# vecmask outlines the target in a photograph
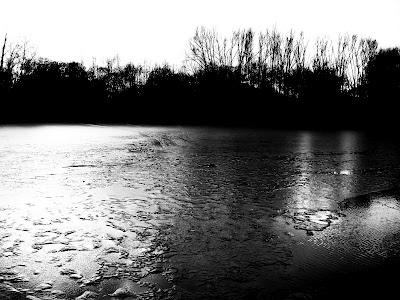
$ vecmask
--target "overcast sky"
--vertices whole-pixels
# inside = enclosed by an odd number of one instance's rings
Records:
[[[222,34],[230,34],[234,29],[251,27],[255,30],[262,30],[275,27],[283,33],[292,29],[296,31],[304,31],[306,38],[312,39],[317,36],[335,37],[340,33],[357,33],[364,37],[374,37],[381,47],[400,46],[400,0],[263,0],[202,0],[196,1],[184,0],[49,0],[6,0],[1,2],[0,38],[7,32],[13,42],[27,40],[40,56],[52,59],[68,61],[73,60],[90,63],[94,56],[100,64],[107,58],[118,54],[123,63],[129,61],[136,63],[159,63],[168,62],[179,66],[184,58],[189,39],[194,33],[196,27],[203,26],[214,28]]]

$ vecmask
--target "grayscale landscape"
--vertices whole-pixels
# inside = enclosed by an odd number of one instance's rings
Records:
[[[398,299],[400,260],[400,144],[399,131],[400,71],[400,0],[278,0],[141,0],[13,0],[0,3],[0,300],[291,300]]]

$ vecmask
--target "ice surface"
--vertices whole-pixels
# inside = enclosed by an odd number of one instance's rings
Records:
[[[359,133],[335,133],[324,135],[319,133],[230,130],[203,128],[170,128],[118,126],[54,126],[0,128],[0,291],[8,297],[25,297],[29,299],[109,299],[111,295],[128,296],[136,299],[203,298],[244,298],[250,295],[272,295],[284,291],[292,293],[305,277],[375,263],[398,255],[398,240],[400,216],[397,191],[379,192],[397,185],[399,176],[398,145],[378,148],[382,144]]]

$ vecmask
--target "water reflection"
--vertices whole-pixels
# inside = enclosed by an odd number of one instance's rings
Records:
[[[340,159],[338,170],[336,172],[341,181],[341,188],[340,188],[342,192],[338,196],[343,198],[348,197],[353,188],[357,186],[357,177],[356,175],[362,167],[360,164],[360,160],[361,158],[359,154],[361,152],[357,149],[362,148],[362,139],[359,134],[358,136],[353,132],[345,132],[341,134],[340,143],[342,156],[341,154]]]
[[[295,167],[298,171],[294,178],[294,182],[295,186],[292,198],[293,206],[291,204],[290,206],[297,209],[312,209],[316,206],[315,199],[311,198],[313,197],[312,191],[314,167],[313,162],[312,141],[312,137],[310,133],[306,132],[302,132],[300,135],[300,138],[298,146],[297,154],[294,161]]]
[[[293,166],[290,168],[296,172],[293,178],[293,186],[290,191],[286,196],[288,202],[287,205],[289,209],[328,210],[337,210],[337,203],[342,200],[353,195],[361,189],[359,181],[361,175],[364,171],[362,135],[352,132],[341,132],[337,134],[322,134],[306,132],[299,133],[298,147],[293,155]]]

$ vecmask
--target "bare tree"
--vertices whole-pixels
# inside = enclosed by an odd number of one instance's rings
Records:
[[[215,31],[211,31],[202,27],[196,29],[196,33],[189,43],[190,49],[188,56],[188,61],[194,64],[193,68],[204,69],[211,66],[215,65],[217,61],[216,56],[216,51],[218,47],[217,39]]]
[[[328,69],[331,65],[332,60],[331,59],[331,51],[330,43],[327,39],[323,38],[319,38],[316,42],[315,47],[315,53],[314,55],[312,64],[313,70],[323,70]]]
[[[304,70],[306,66],[306,59],[307,45],[304,40],[304,36],[302,31],[295,43],[294,50],[294,69],[297,70]]]
[[[3,45],[2,50],[0,64],[0,71],[3,71],[4,61],[5,56],[5,52],[7,41],[7,33],[5,36]]]
[[[253,41],[254,35],[253,30],[249,29],[247,30],[241,30],[234,32],[232,39],[235,41],[236,55],[236,64],[237,72],[239,73],[242,80],[247,81],[249,78],[254,57],[253,48]]]
[[[350,39],[348,35],[344,35],[346,36],[339,36],[337,43],[337,45],[333,60],[334,68],[337,75],[341,78],[346,78],[347,80],[347,71],[350,59]],[[346,87],[344,86],[343,85],[342,90]]]
[[[350,52],[348,66],[348,73],[349,89],[356,91],[360,85],[364,84],[366,74],[365,73],[368,64],[372,57],[376,54],[378,46],[376,40],[366,39],[360,39],[354,34],[351,39],[350,48]],[[358,96],[357,94],[353,96]]]

